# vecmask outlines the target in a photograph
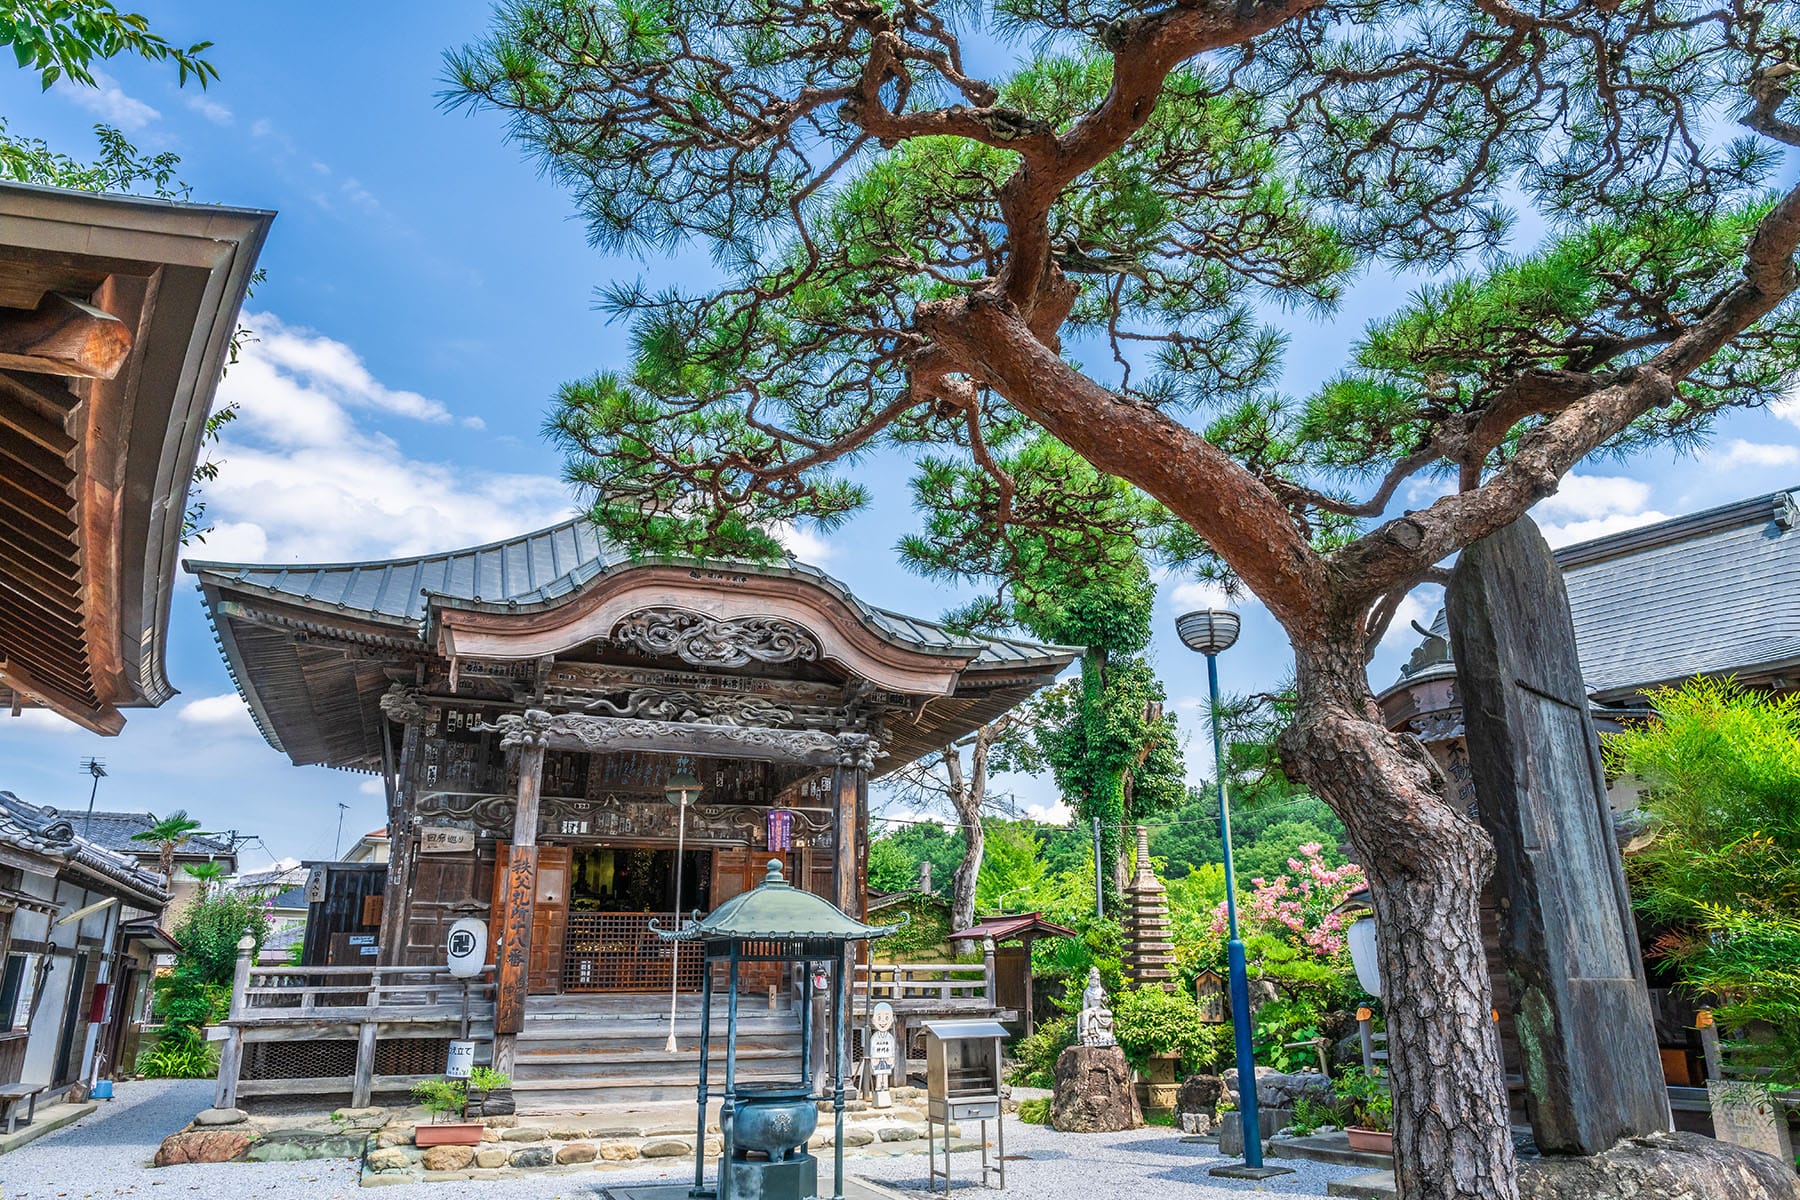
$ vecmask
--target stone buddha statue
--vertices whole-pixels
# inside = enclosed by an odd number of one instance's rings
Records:
[[[1083,994],[1083,1004],[1078,1021],[1079,1044],[1086,1046],[1112,1046],[1117,1044],[1113,1030],[1114,1022],[1113,1014],[1107,1004],[1107,998],[1097,967],[1091,967],[1088,982]]]

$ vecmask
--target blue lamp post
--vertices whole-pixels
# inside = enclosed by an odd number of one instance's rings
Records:
[[[1229,993],[1239,1080],[1239,1101],[1244,1140],[1244,1162],[1212,1168],[1210,1175],[1258,1179],[1291,1172],[1290,1168],[1264,1165],[1253,1049],[1245,948],[1239,933],[1235,897],[1235,880],[1225,776],[1224,740],[1219,720],[1220,701],[1216,657],[1234,644],[1240,633],[1240,620],[1236,614],[1225,610],[1200,610],[1176,618],[1177,633],[1188,648],[1204,655],[1207,661],[1228,924]]]

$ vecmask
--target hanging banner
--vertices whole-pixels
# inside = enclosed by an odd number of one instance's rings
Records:
[[[767,815],[767,850],[784,852],[792,849],[792,813],[784,809],[770,809]]]

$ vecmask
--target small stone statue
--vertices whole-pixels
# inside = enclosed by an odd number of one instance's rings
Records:
[[[1083,993],[1083,1006],[1079,1016],[1078,1031],[1080,1044],[1087,1046],[1112,1046],[1117,1044],[1113,1030],[1114,1022],[1113,1013],[1107,1005],[1107,998],[1097,967],[1090,967],[1088,983]]]

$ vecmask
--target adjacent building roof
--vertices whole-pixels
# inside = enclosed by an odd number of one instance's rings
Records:
[[[0,850],[9,847],[57,865],[80,878],[86,884],[115,895],[133,906],[159,912],[170,899],[159,876],[140,868],[129,856],[109,850],[75,833],[77,819],[52,808],[32,805],[10,792],[0,791]]]
[[[90,815],[84,812],[67,814],[78,832],[87,840],[106,849],[134,857],[157,858],[160,852],[154,843],[134,840],[134,836],[149,831],[159,821],[155,814],[148,812],[96,812]],[[202,834],[194,834],[175,850],[175,860],[199,859],[204,860],[225,859],[235,866],[236,854],[230,843]]]
[[[125,722],[120,709],[157,706],[175,694],[165,675],[164,647],[177,549],[206,420],[249,280],[273,213],[0,183],[0,706],[44,706],[100,734],[116,734]]]
[[[1598,702],[1625,701],[1650,687],[1701,675],[1730,675],[1775,686],[1800,687],[1800,492],[1784,490],[1556,550],[1568,591],[1585,685]],[[1450,673],[1447,620],[1442,610],[1392,690]]]
[[[949,940],[956,941],[992,939],[997,943],[1015,939],[1029,941],[1042,937],[1080,937],[1076,931],[1044,919],[1038,911],[983,918],[970,928],[950,933]]]

